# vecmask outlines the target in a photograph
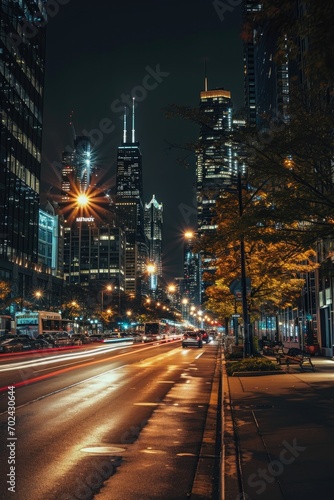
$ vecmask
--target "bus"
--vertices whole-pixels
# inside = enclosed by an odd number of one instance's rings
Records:
[[[30,337],[35,338],[41,334],[52,331],[68,331],[68,320],[62,319],[61,313],[49,311],[26,311],[24,312],[17,312],[15,315],[15,319],[16,333],[19,335],[27,335]]]
[[[145,322],[144,325],[144,334],[142,338],[146,342],[158,341],[163,340],[167,340],[169,336],[169,325],[163,322],[157,321],[153,321],[151,322]]]
[[[0,315],[0,339],[3,338],[12,333],[12,319],[10,315]]]

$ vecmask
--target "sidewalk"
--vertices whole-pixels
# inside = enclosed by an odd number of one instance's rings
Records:
[[[223,369],[224,424],[223,455],[224,490],[221,495],[222,500],[252,499],[257,500],[297,500],[328,500],[334,498],[334,360],[316,357],[311,359],[315,366],[315,372],[308,370],[301,372],[298,366],[290,367],[290,373],[284,372],[280,375],[273,375],[242,377],[227,377],[224,364]]]

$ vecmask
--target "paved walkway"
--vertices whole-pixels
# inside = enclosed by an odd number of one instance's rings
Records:
[[[332,359],[316,357],[313,360],[315,367],[315,372],[306,369],[302,373],[297,365],[290,367],[290,372],[276,375],[237,377],[227,377],[224,368],[223,381],[224,409],[224,438],[223,442],[225,487],[221,499],[230,500],[248,499],[257,500],[327,500],[334,498],[334,363]]]

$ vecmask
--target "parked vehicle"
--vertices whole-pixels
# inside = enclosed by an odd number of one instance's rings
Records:
[[[55,336],[55,341],[54,345],[57,347],[68,346],[73,345],[71,337],[67,332],[63,331],[64,332],[57,332]]]
[[[23,351],[25,341],[23,339],[15,338],[12,338],[4,340],[0,343],[0,353],[14,352],[18,352]]]
[[[82,345],[82,339],[80,335],[75,334],[71,336],[71,345]]]
[[[191,347],[195,347],[202,348],[203,346],[203,342],[201,333],[197,331],[185,331],[184,334],[182,341],[182,348]]]
[[[53,345],[45,340],[46,339],[31,339],[31,340],[27,342],[31,345],[31,349],[37,349],[35,350],[44,349],[48,349],[53,347]]]
[[[101,334],[92,334],[89,336],[91,340],[91,342],[102,342],[104,337],[104,335],[100,333]]]
[[[77,333],[72,335],[72,341],[74,341],[75,345],[78,340],[82,341],[81,342],[81,344],[87,344],[92,342],[91,338],[88,335],[84,334]]]
[[[54,334],[50,333],[46,333],[38,335],[36,339],[37,340],[44,340],[50,344],[50,345],[54,346],[55,342],[55,334],[58,332],[54,332]]]

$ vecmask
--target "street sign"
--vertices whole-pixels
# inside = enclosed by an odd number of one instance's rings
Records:
[[[231,282],[230,287],[230,291],[235,297],[240,298],[242,297],[242,280],[240,279],[235,279]],[[246,291],[247,295],[250,295],[251,291],[251,282],[250,278],[246,278]]]

